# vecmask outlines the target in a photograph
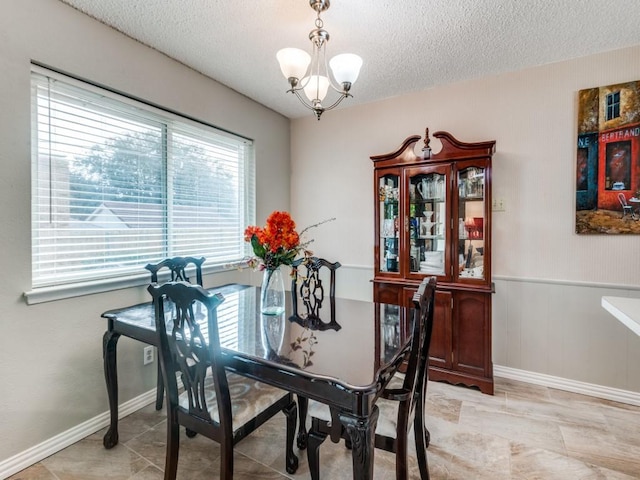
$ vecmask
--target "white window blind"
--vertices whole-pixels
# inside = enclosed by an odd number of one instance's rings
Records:
[[[247,246],[243,238],[244,227],[255,222],[254,169],[253,146],[251,141],[191,120],[34,66],[32,78],[32,263],[34,288],[97,280],[144,272],[143,265],[173,256],[205,256],[205,266],[225,265],[240,261],[246,256]]]

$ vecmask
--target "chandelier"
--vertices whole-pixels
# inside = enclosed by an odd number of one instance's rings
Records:
[[[282,72],[291,87],[287,92],[295,94],[304,106],[312,110],[319,121],[323,111],[334,109],[345,97],[352,97],[349,91],[357,79],[363,61],[358,55],[346,53],[334,56],[329,62],[335,83],[329,74],[326,57],[326,45],[329,40],[329,33],[323,29],[323,22],[320,16],[322,12],[328,9],[330,5],[330,0],[309,0],[310,7],[317,12],[315,27],[309,34],[309,38],[312,44],[312,56],[303,50],[295,48],[285,48],[277,51],[277,58]],[[330,106],[326,107],[322,104],[330,87],[340,95]],[[300,90],[304,91],[306,99],[301,95]]]

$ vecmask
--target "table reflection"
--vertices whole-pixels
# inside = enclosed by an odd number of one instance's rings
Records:
[[[339,330],[317,330],[296,322],[289,321],[291,314],[291,301],[287,298],[287,310],[281,315],[260,315],[259,310],[259,289],[254,287],[230,288],[214,289],[221,292],[225,299],[218,309],[218,318],[222,347],[291,367],[326,376],[333,376],[352,385],[368,385],[374,382],[377,367],[382,363],[387,363],[400,347],[399,329],[400,319],[400,310],[397,306],[387,305],[380,307],[383,321],[376,324],[376,303],[335,298],[336,318],[343,327]],[[381,345],[376,348],[377,338]]]

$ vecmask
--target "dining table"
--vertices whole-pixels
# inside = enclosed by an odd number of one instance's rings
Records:
[[[337,412],[339,420],[351,437],[353,479],[373,480],[375,431],[379,413],[376,400],[400,368],[411,341],[403,326],[414,310],[396,305],[342,298],[332,299],[335,321],[341,325],[339,329],[315,329],[293,314],[289,294],[285,313],[278,315],[261,315],[260,310],[260,288],[248,285],[229,284],[208,289],[222,295],[225,301],[217,308],[218,327],[221,344],[221,354],[227,370],[292,392],[305,402],[311,399],[328,405]],[[149,302],[103,312],[102,317],[107,319],[107,329],[103,338],[104,369],[110,409],[110,426],[102,441],[108,450],[118,443],[118,407],[117,342],[121,335],[155,346],[159,343],[155,325],[153,304]],[[300,418],[298,444],[303,448],[306,433],[305,418]]]

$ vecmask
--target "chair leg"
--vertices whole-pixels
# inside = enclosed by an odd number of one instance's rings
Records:
[[[313,417],[311,430],[308,432],[307,439],[307,454],[311,480],[320,480],[319,466],[319,446],[326,440],[327,435],[319,432],[319,420]]]
[[[221,454],[220,463],[220,480],[233,480],[234,463],[233,454],[233,440],[230,438],[224,438],[220,443],[220,450]]]
[[[429,480],[430,478],[428,465],[427,452],[428,443],[427,443],[424,435],[420,435],[416,429],[415,433],[415,437],[417,454],[417,458],[419,467],[420,475],[421,480]]]
[[[304,450],[307,446],[307,436],[306,421],[308,409],[308,398],[297,395],[298,400],[299,424],[297,440],[297,446],[300,450]]]
[[[408,441],[409,419],[406,415],[399,415],[396,431],[396,438],[395,442],[396,450],[396,480],[407,480],[408,476]],[[398,409],[403,412],[406,411],[401,405]]]
[[[177,471],[179,451],[179,431],[180,433],[179,425],[175,417],[175,413],[168,412],[167,425],[167,439],[166,452],[165,465],[164,480],[175,480],[177,475]]]
[[[416,412],[414,420],[414,432],[416,448],[416,454],[418,462],[421,480],[429,480],[430,476],[429,473],[427,455],[427,449],[430,443],[430,433],[425,425],[425,419],[424,412],[425,406],[423,400],[418,399],[416,407]]]
[[[286,471],[290,474],[294,474],[298,467],[298,459],[293,450],[293,447],[297,422],[296,403],[292,401],[283,411],[286,417]]]
[[[156,402],[155,406],[156,410],[161,410],[163,406],[164,392],[164,383],[162,374],[161,369],[160,363],[158,360],[157,373],[157,385],[156,398]]]

